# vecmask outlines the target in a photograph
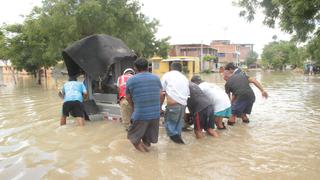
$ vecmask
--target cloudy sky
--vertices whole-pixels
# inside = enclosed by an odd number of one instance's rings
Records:
[[[260,13],[253,22],[249,23],[244,19],[238,16],[240,9],[232,5],[232,0],[139,0],[143,4],[142,11],[147,17],[158,19],[160,22],[160,26],[156,37],[160,38],[169,36],[171,37],[170,44],[193,43],[200,43],[209,44],[213,40],[230,40],[234,43],[251,43],[255,45],[254,50],[261,54],[264,45],[271,41],[273,35],[277,35],[278,39],[287,40],[291,37],[287,34],[282,32],[278,29],[272,29],[267,27],[262,24],[263,17],[261,13]],[[41,4],[41,0],[0,0],[0,23],[7,23],[22,22],[24,18],[20,15],[25,15],[29,13],[33,6]]]

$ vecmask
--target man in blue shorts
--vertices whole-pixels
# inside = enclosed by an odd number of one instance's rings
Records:
[[[72,76],[70,78],[69,76],[69,81],[63,85],[63,88],[61,92],[59,92],[59,96],[64,98],[64,100],[62,112],[63,112],[62,116],[60,120],[60,125],[65,125],[66,123],[66,119],[69,115],[70,114],[76,118],[77,123],[80,127],[84,125],[84,115],[83,98],[87,96],[87,92],[85,87],[83,83],[77,81],[77,77]]]
[[[127,136],[136,149],[142,152],[147,152],[149,146],[150,148],[151,143],[157,143],[158,141],[159,128],[160,110],[161,105],[160,98],[163,98],[162,93],[162,88],[161,83],[159,77],[148,72],[148,60],[140,58],[134,62],[134,66],[136,70],[137,74],[128,79],[126,86],[126,98],[128,102],[133,108],[133,112],[131,117],[132,123],[129,127]]]
[[[227,81],[225,85],[225,90],[228,95],[232,94],[231,102],[232,106],[232,115],[228,121],[228,125],[233,125],[235,122],[237,117],[241,117],[243,122],[245,123],[249,123],[249,118],[248,120],[247,114],[251,114],[252,107],[255,100],[255,95],[251,87],[250,87],[248,78],[240,73],[236,74],[232,74],[231,72],[225,71],[224,74],[224,79]]]

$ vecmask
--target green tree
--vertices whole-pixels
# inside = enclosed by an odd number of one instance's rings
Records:
[[[281,41],[277,42],[275,41],[270,43],[264,47],[263,52],[261,56],[263,65],[270,68],[283,70],[282,69],[287,65],[291,65],[294,67],[302,67],[303,62],[305,59],[305,49],[303,48],[298,49],[295,44],[295,43],[288,41]]]
[[[245,59],[245,63],[248,65],[253,64],[257,62],[258,54],[254,51],[250,51],[247,55]]]
[[[289,33],[293,35],[293,40],[300,42],[309,42],[306,51],[301,50],[301,52],[307,52],[311,56],[313,60],[320,64],[320,55],[319,51],[320,47],[320,28],[319,24],[320,18],[320,1],[318,0],[255,0],[234,0],[235,4],[241,7],[240,16],[246,17],[249,22],[253,20],[257,10],[262,10],[265,16],[263,23],[271,27],[275,27],[275,23],[279,23],[279,27],[284,31]]]
[[[141,13],[139,1],[132,0],[72,0],[44,0],[42,6],[34,8],[32,12],[27,17],[23,24],[16,24],[5,26],[6,31],[14,35],[9,38],[9,51],[8,56],[12,59],[12,63],[19,69],[23,69],[35,74],[43,67],[47,68],[56,64],[61,58],[61,51],[75,41],[90,35],[97,34],[107,34],[122,39],[138,56],[151,57],[155,55],[166,57],[169,46],[168,42],[169,38],[157,39],[155,36],[159,23],[156,19],[150,19]]]
[[[263,23],[271,27],[275,26],[276,22],[279,22],[280,28],[285,31],[289,33],[294,34],[298,40],[304,41],[308,39],[309,37],[313,38],[315,36],[315,32],[319,32],[320,30],[318,24],[320,20],[320,0],[307,0],[309,1],[301,0],[238,0],[234,2],[244,9],[240,12],[240,16],[246,17],[249,21],[253,20],[257,10],[262,10],[265,16]]]
[[[217,57],[213,55],[207,55],[203,57],[203,60],[206,61],[213,61],[217,59]]]

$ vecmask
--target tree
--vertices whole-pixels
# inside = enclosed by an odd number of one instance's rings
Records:
[[[258,54],[254,51],[250,51],[247,55],[245,59],[245,63],[248,65],[256,63],[258,56]]]
[[[271,27],[274,27],[276,22],[279,22],[280,27],[282,30],[295,35],[298,40],[304,41],[317,35],[315,34],[320,31],[318,24],[320,17],[320,0],[307,0],[309,1],[301,0],[237,0],[236,4],[244,9],[240,12],[240,16],[246,17],[249,21],[253,20],[257,10],[261,8],[265,16],[263,23]]]
[[[238,0],[234,3],[243,8],[240,12],[240,16],[246,17],[249,22],[253,20],[257,10],[262,10],[265,16],[263,23],[270,27],[274,27],[277,22],[282,30],[289,33],[293,35],[293,40],[299,42],[303,42],[307,41],[308,43],[306,52],[320,65],[320,55],[319,51],[320,47],[320,28],[319,24],[320,20],[320,1],[318,0],[255,0]]]
[[[305,52],[304,54],[305,49],[303,48],[298,49],[295,44],[295,43],[288,41],[281,41],[277,42],[275,41],[270,43],[263,48],[263,52],[261,56],[263,65],[274,69],[278,69],[283,70],[283,68],[287,65],[291,65],[294,67],[302,67],[303,62],[305,59]]]
[[[166,57],[169,46],[168,42],[169,38],[158,39],[154,36],[160,23],[154,19],[150,19],[140,12],[140,5],[138,1],[120,0],[44,0],[41,7],[35,7],[22,24],[16,24],[5,26],[5,30],[14,36],[8,37],[9,47],[9,56],[13,63],[18,69],[22,69],[35,74],[43,67],[47,68],[54,65],[62,59],[61,51],[73,42],[93,34],[107,34],[122,39],[138,56],[151,57],[155,55]]]

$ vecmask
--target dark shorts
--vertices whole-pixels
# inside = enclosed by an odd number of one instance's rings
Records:
[[[213,106],[211,105],[207,107],[199,112],[197,112],[194,116],[194,126],[195,130],[200,130],[205,129],[203,130],[208,130],[208,128],[210,128],[214,129],[215,125],[214,120],[214,113]]]
[[[69,116],[70,113],[73,117],[84,117],[84,110],[83,103],[79,101],[66,101],[68,102],[64,102],[63,105],[62,112],[63,110],[63,116]]]
[[[136,120],[129,126],[128,131],[127,138],[134,144],[138,144],[141,140],[146,143],[156,143],[158,142],[159,128],[159,119],[155,119],[157,120]]]
[[[240,101],[236,100],[232,105],[232,114],[235,115],[240,116],[242,114],[251,114],[251,112],[253,105],[254,101],[242,100]]]

